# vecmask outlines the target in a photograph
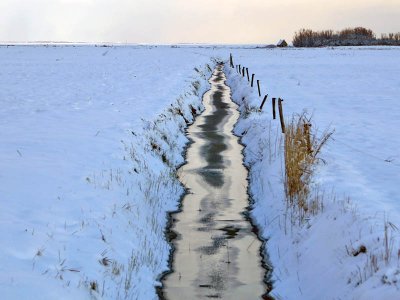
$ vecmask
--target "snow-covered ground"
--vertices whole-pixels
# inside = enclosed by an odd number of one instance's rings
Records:
[[[293,113],[302,113],[305,108],[313,116],[314,130],[319,136],[328,127],[335,130],[333,138],[323,149],[321,156],[327,163],[318,165],[313,184],[324,198],[324,210],[300,226],[290,224],[284,200],[283,177],[282,137],[278,121],[271,122],[272,118],[270,100],[265,106],[262,113],[253,113],[240,121],[235,131],[242,136],[246,147],[246,162],[250,168],[251,192],[255,201],[252,214],[263,230],[263,236],[268,240],[266,248],[273,266],[274,295],[283,299],[400,299],[400,291],[397,286],[400,275],[399,261],[400,249],[399,231],[400,199],[398,191],[400,164],[400,148],[399,129],[400,106],[398,102],[400,91],[400,48],[327,48],[321,49],[286,49],[242,51],[233,51],[235,64],[245,66],[260,80],[263,94],[284,99],[284,113],[288,120]],[[252,105],[258,107],[261,101],[256,90],[249,87],[247,80],[237,75],[235,70],[227,68],[234,99],[244,108],[243,97]],[[368,252],[353,256],[362,244]],[[388,238],[383,233],[386,219]],[[389,256],[386,251],[385,241],[388,241]]]
[[[39,46],[0,47],[0,291],[3,299],[54,299],[89,298],[89,293],[106,298],[152,299],[156,297],[154,287],[160,274],[167,269],[169,249],[163,234],[166,224],[166,211],[175,210],[183,191],[174,174],[175,167],[183,162],[182,151],[187,141],[184,132],[186,124],[181,112],[189,122],[193,119],[190,105],[200,112],[202,94],[208,87],[210,57],[192,49],[176,49],[169,47],[149,47]]]
[[[400,195],[398,188],[400,165],[400,136],[399,129],[400,107],[399,103],[400,85],[400,47],[366,47],[362,48],[279,49],[269,50],[233,51],[236,63],[249,68],[249,72],[256,74],[255,79],[260,79],[263,94],[269,93],[269,97],[280,97],[284,99],[284,111],[286,116],[307,110],[320,130],[330,127],[335,130],[334,138],[335,142],[329,143],[325,150],[325,157],[329,162],[328,167],[322,170],[321,179],[324,183],[335,185],[336,194],[349,196],[361,208],[366,209],[371,213],[385,210],[390,213],[389,218],[400,219]],[[270,110],[270,104],[265,107]]]
[[[387,265],[384,260],[384,217],[397,226],[400,215],[400,197],[397,191],[400,165],[400,138],[397,130],[400,117],[400,48],[252,49],[248,47],[211,47],[206,45],[156,46],[21,45],[14,47],[3,45],[0,50],[0,292],[4,299],[89,299],[91,294],[96,298],[154,299],[158,276],[167,269],[169,247],[163,236],[167,212],[176,209],[183,191],[174,174],[175,168],[184,161],[182,152],[187,141],[184,135],[185,124],[192,121],[192,108],[201,111],[201,95],[207,88],[212,58],[217,56],[227,59],[232,51],[235,63],[243,65],[260,80],[263,94],[284,99],[284,113],[288,117],[307,108],[320,132],[329,126],[336,131],[320,155],[327,163],[318,165],[314,180],[325,193],[325,210],[301,226],[285,226],[283,193],[281,148],[275,146],[275,133],[280,131],[278,122],[271,122],[270,101],[266,104],[263,113],[253,113],[239,122],[235,132],[244,136],[246,162],[251,169],[251,190],[255,203],[252,214],[268,241],[266,249],[273,267],[274,295],[287,299],[399,299],[396,282],[400,279],[398,251],[400,247],[397,230],[388,228],[391,258]],[[228,82],[239,105],[243,96],[255,106],[261,102],[255,90],[233,72],[228,71]],[[368,254],[348,255],[361,245],[366,245]]]

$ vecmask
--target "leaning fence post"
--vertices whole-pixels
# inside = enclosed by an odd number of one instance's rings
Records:
[[[253,83],[255,74],[252,74],[251,81],[251,87],[253,87]]]
[[[273,119],[276,119],[276,113],[275,106],[276,108],[275,102],[276,104],[276,98],[272,98],[272,107]]]
[[[258,79],[257,81],[258,91],[259,97],[261,97],[260,87],[260,83]]]
[[[239,68],[239,73],[241,76],[241,65],[239,64],[238,70]]]
[[[249,81],[249,72],[247,66],[246,68],[247,77],[248,83]]]
[[[283,114],[282,103],[283,99],[279,98],[278,101],[279,114],[280,118],[282,133],[285,133],[285,127]]]
[[[232,53],[230,53],[230,64],[231,68],[234,68],[233,59]]]
[[[245,74],[245,69],[247,68],[243,67],[242,71],[242,75],[244,78]]]
[[[268,95],[269,94],[265,95],[263,100],[260,106],[259,110],[262,111],[262,109],[267,99]]]

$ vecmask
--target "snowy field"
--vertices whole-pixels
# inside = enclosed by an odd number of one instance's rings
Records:
[[[240,121],[236,130],[246,144],[246,162],[251,168],[251,192],[255,201],[253,216],[261,227],[274,270],[274,294],[286,299],[398,299],[397,283],[400,278],[398,252],[400,245],[397,230],[389,229],[392,259],[386,265],[381,257],[385,217],[399,227],[400,197],[398,191],[400,164],[400,140],[398,131],[400,116],[400,48],[253,49],[200,47],[140,46],[97,47],[93,46],[30,46],[0,47],[0,291],[4,299],[72,299],[89,299],[91,295],[98,299],[156,299],[155,290],[160,274],[168,268],[167,262],[170,248],[164,237],[167,211],[176,210],[183,190],[174,174],[176,167],[185,161],[182,155],[186,141],[184,130],[193,119],[192,109],[201,112],[201,96],[209,87],[208,80],[215,56],[227,59],[231,51],[236,64],[244,65],[260,79],[263,94],[284,99],[284,113],[288,117],[305,109],[313,116],[314,124],[322,131],[329,126],[336,131],[321,155],[327,163],[318,165],[315,181],[330,199],[335,194],[337,202],[326,199],[326,211],[311,219],[307,225],[293,228],[291,234],[282,233],[283,193],[280,148],[270,158],[269,133],[276,134],[278,122],[271,122],[270,101],[266,105],[263,113],[254,113]],[[228,71],[228,82],[237,101],[244,97],[257,106],[260,100],[255,90],[248,87],[247,81]],[[368,255],[351,256],[346,251],[362,244],[366,245]],[[368,261],[375,252],[378,257],[379,270],[369,271],[376,265]]]
[[[399,130],[400,106],[398,102],[400,91],[400,48],[326,48],[320,49],[255,50],[250,52],[233,51],[234,63],[245,66],[260,79],[262,94],[268,93],[270,97],[280,97],[284,99],[284,112],[287,123],[293,113],[302,113],[305,109],[313,118],[314,130],[319,136],[327,127],[336,132],[320,154],[326,163],[318,165],[313,185],[323,197],[324,209],[318,216],[309,216],[308,221],[300,226],[290,223],[284,202],[282,145],[279,121],[270,122],[272,118],[270,101],[266,104],[262,113],[254,113],[240,121],[236,129],[237,134],[243,135],[243,141],[247,146],[245,151],[247,164],[250,168],[251,192],[255,201],[253,216],[263,229],[263,235],[267,240],[267,251],[274,269],[274,296],[284,299],[400,299],[400,293],[397,286],[400,272],[399,265],[400,241],[399,237],[400,197],[398,191],[400,164],[400,141]],[[258,107],[261,102],[256,89],[251,89],[246,81],[232,69],[227,68],[229,81],[233,91],[233,97],[244,109],[243,96],[250,105]],[[367,253],[353,256],[361,246],[365,246]],[[387,239],[384,231],[385,219],[387,228]]]

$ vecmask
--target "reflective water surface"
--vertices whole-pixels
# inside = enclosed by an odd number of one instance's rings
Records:
[[[187,150],[187,163],[179,171],[180,179],[190,192],[183,198],[182,212],[175,214],[172,229],[178,236],[173,241],[175,248],[172,266],[173,272],[165,277],[163,294],[166,299],[206,299],[210,298],[227,299],[260,299],[267,289],[263,281],[265,272],[260,254],[261,243],[254,233],[252,227],[243,214],[248,206],[247,184],[247,171],[243,164],[242,147],[231,131],[239,116],[236,105],[230,100],[230,89],[224,84],[225,76],[222,70],[222,65],[218,65],[210,80],[211,88],[203,97],[205,110],[188,130],[189,137],[194,141]]]

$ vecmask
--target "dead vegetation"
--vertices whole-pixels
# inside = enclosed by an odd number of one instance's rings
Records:
[[[381,38],[377,38],[374,32],[370,29],[362,27],[356,27],[354,28],[348,28],[335,32],[332,30],[328,30],[314,31],[310,29],[302,29],[295,33],[293,40],[293,46],[298,47],[310,47],[333,46],[348,46],[393,45],[400,45],[400,33],[381,34]]]
[[[287,126],[284,143],[285,173],[284,184],[286,197],[287,207],[292,209],[292,224],[294,215],[298,216],[298,221],[302,222],[309,214],[314,215],[320,211],[323,207],[322,197],[317,192],[315,197],[310,197],[311,190],[310,186],[312,179],[315,167],[318,161],[324,161],[318,157],[322,147],[324,146],[334,132],[324,131],[319,139],[311,130],[312,128],[311,120],[307,118],[305,114],[294,116],[291,121]]]
[[[248,100],[244,97],[242,97],[243,107],[242,105],[241,111],[243,118],[247,118],[253,113],[255,113],[260,112],[259,108],[253,105],[250,105]]]
[[[385,216],[383,231],[378,230],[374,232],[371,227],[370,232],[371,236],[373,231],[374,235],[378,233],[378,237],[372,238],[365,236],[362,238],[368,243],[368,247],[364,244],[356,241],[356,245],[351,244],[345,246],[346,251],[349,256],[359,259],[355,269],[351,273],[348,279],[348,283],[357,286],[367,281],[371,277],[380,271],[381,283],[391,285],[396,284],[400,273],[400,249],[395,249],[395,244],[396,236],[398,236],[398,229],[394,224],[389,221],[387,221]]]

